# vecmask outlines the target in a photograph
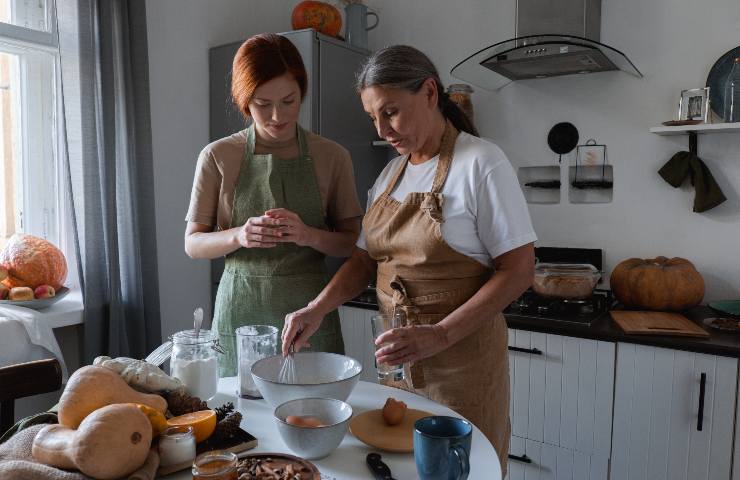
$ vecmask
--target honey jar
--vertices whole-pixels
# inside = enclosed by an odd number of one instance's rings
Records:
[[[216,450],[204,453],[195,458],[192,468],[193,480],[238,480],[237,464],[238,460],[236,455],[232,452]]]

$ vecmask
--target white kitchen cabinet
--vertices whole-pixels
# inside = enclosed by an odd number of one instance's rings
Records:
[[[510,329],[509,334],[509,359],[511,390],[510,414],[512,429],[511,455],[520,457],[524,454],[521,447],[527,445],[526,451],[545,451],[545,460],[553,451],[564,465],[552,471],[560,472],[556,478],[582,478],[563,466],[575,458],[589,458],[586,478],[607,478],[604,469],[597,467],[591,468],[591,459],[596,457],[595,465],[608,464],[611,448],[612,408],[613,403],[615,343]],[[517,472],[522,465],[531,472],[537,467],[512,459],[510,463],[512,472]],[[544,469],[540,474],[549,479]],[[604,470],[604,475],[593,475]],[[581,467],[586,463],[574,463]],[[585,470],[578,468],[575,473]],[[515,439],[523,439],[523,444]]]
[[[614,416],[610,478],[614,480],[667,480],[730,479],[736,398],[737,359],[647,346],[619,343],[617,351]]]
[[[509,460],[507,480],[579,480],[608,479],[609,455],[595,454],[590,454],[554,445],[513,436],[511,440],[511,450],[521,452],[525,455],[528,463]]]
[[[370,320],[371,316],[378,314],[378,311],[346,306],[339,307],[339,312],[345,348],[345,353],[349,356],[356,359],[362,363],[363,371],[360,378],[365,381],[378,382],[374,354],[375,350],[373,340]]]

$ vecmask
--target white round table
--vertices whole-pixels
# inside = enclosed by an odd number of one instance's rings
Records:
[[[394,480],[418,479],[413,453],[403,454],[386,452],[375,449],[361,442],[348,432],[339,447],[328,456],[319,460],[311,460],[320,471],[322,480],[366,480],[374,478],[365,461],[366,455],[371,452],[380,453],[384,462],[390,467]],[[208,404],[213,407],[231,401],[244,416],[240,426],[258,439],[258,446],[249,453],[272,452],[293,453],[283,441],[278,432],[272,409],[263,399],[255,400],[243,399],[236,396],[237,384],[235,376],[219,380],[218,395]],[[415,394],[398,389],[364,381],[360,381],[348,400],[355,415],[364,411],[382,408],[386,398],[390,396],[403,401],[411,408],[427,411],[433,414],[462,417],[447,407]],[[471,469],[469,479],[501,480],[501,472],[497,455],[492,445],[476,426],[474,427],[470,458]],[[173,480],[190,480],[192,477],[189,469],[164,477]]]

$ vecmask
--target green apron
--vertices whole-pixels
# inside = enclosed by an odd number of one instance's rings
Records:
[[[235,328],[246,325],[272,325],[282,330],[285,315],[304,307],[320,293],[329,280],[324,261],[325,255],[309,247],[300,247],[293,243],[280,243],[272,248],[240,248],[226,256],[225,269],[220,282],[215,303],[214,326],[225,353],[219,356],[219,373],[221,377],[236,375]],[[308,154],[306,135],[301,126],[297,127],[299,157],[292,159],[278,158],[270,154],[255,155],[255,132],[253,124],[247,130],[246,149],[234,195],[231,227],[243,226],[250,217],[258,217],[271,208],[285,208],[297,214],[306,225],[327,230],[321,198],[312,161]],[[334,311],[325,317],[321,327],[311,338],[311,350],[344,353],[344,349],[338,312]],[[278,335],[278,352],[282,349]]]

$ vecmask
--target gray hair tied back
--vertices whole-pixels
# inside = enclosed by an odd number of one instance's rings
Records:
[[[479,137],[477,130],[465,114],[449,97],[445,91],[436,68],[429,58],[422,52],[413,47],[404,45],[394,45],[379,50],[372,54],[362,66],[357,75],[355,87],[358,93],[369,87],[378,86],[404,89],[414,93],[418,92],[427,78],[432,78],[437,85],[438,107],[445,118],[449,120],[459,130]]]

